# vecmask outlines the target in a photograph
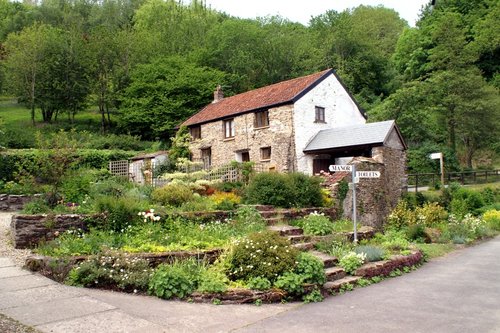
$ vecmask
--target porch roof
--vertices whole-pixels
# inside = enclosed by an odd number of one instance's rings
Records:
[[[365,146],[383,145],[390,134],[393,128],[395,128],[404,146],[404,140],[403,140],[394,120],[380,122],[354,125],[321,130],[313,137],[304,150],[305,153],[332,150],[343,148]]]

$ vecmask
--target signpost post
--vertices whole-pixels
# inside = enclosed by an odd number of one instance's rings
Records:
[[[356,187],[356,183],[358,183],[360,178],[380,178],[380,171],[360,171],[356,172],[356,165],[330,165],[328,169],[332,172],[351,172],[352,176],[352,184],[351,182],[352,188],[352,214],[354,233],[354,241],[356,244],[358,240],[357,233],[357,220]]]
[[[442,187],[444,188],[445,183],[444,182],[444,164],[443,155],[440,151],[439,153],[433,153],[428,156],[432,159],[439,159],[440,161],[441,183]]]

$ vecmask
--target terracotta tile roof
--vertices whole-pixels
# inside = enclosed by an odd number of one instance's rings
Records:
[[[318,83],[334,71],[330,69],[321,72],[281,82],[222,99],[218,102],[209,104],[200,111],[185,121],[182,125],[186,126],[203,123],[255,110],[262,109],[293,102]]]

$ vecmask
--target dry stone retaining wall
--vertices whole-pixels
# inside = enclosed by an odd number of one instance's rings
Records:
[[[25,204],[29,202],[39,195],[30,196],[32,195],[18,195],[0,194],[0,211],[15,211],[22,210]]]

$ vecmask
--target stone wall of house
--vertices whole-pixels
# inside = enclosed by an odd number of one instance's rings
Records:
[[[269,126],[262,128],[254,128],[254,121],[255,113],[250,113],[234,116],[235,134],[234,138],[224,139],[223,124],[222,120],[216,121],[201,125],[201,138],[192,142],[190,149],[194,160],[201,159],[202,155],[202,149],[211,148],[212,165],[217,166],[223,165],[235,160],[240,161],[242,152],[248,151],[251,161],[261,164],[266,168],[274,169],[278,171],[287,171],[294,168],[293,164],[295,159],[293,127],[293,105],[287,105],[269,109]],[[271,160],[261,160],[261,148],[271,147]]]
[[[381,175],[380,178],[362,178],[356,186],[357,206],[357,210],[358,222],[362,225],[371,226],[377,229],[381,229],[386,221],[387,217],[396,205],[406,190],[407,179],[405,167],[406,167],[406,154],[403,150],[386,147],[375,147],[372,151],[372,158],[357,157],[350,163],[356,165],[356,171],[379,171]],[[327,183],[334,196],[338,198],[338,182],[343,179],[348,182],[351,182],[351,173],[346,173],[339,175],[327,176]],[[342,204],[342,208],[343,216],[352,220],[352,190],[349,190]]]
[[[87,216],[70,214],[71,215],[52,215],[42,214],[40,215],[13,215],[11,222],[11,235],[14,248],[30,248],[35,246],[42,240],[48,241],[54,239],[59,234],[71,229],[80,229],[85,230],[85,220]]]
[[[22,210],[25,204],[29,202],[34,199],[37,195],[34,196],[30,195],[18,195],[0,194],[0,211],[15,211]]]

